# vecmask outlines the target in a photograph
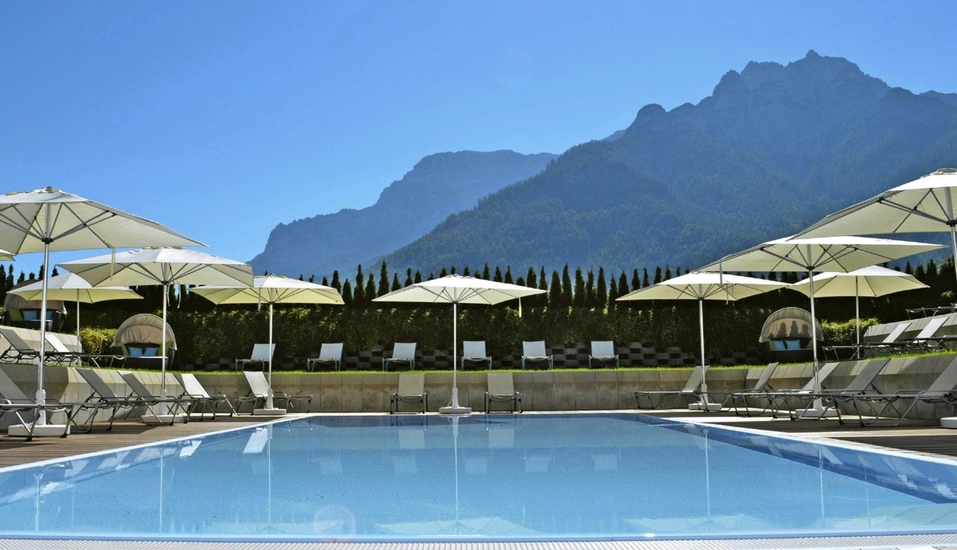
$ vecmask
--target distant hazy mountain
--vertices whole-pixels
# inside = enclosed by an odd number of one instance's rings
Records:
[[[663,266],[694,268],[740,249],[790,234],[831,212],[945,166],[957,166],[957,95],[932,92],[916,95],[865,74],[854,64],[842,58],[824,57],[810,51],[805,58],[786,65],[750,62],[741,72],[727,72],[709,96],[696,105],[686,104],[669,111],[657,105],[644,106],[624,134],[575,146],[550,163],[544,171],[482,199],[475,208],[450,216],[426,235],[384,258],[393,269],[413,268],[426,273],[445,267],[511,266],[518,276],[530,266],[551,269],[602,266],[610,270]]]
[[[374,205],[360,210],[345,209],[333,214],[321,215],[278,225],[270,234],[265,250],[251,261],[256,273],[267,271],[294,277],[316,275],[317,279],[339,270],[342,278],[353,278],[358,264],[365,264],[369,272],[373,260],[412,242],[426,233],[451,214],[474,207],[480,199],[508,185],[527,178],[541,171],[556,155],[546,153],[526,155],[510,151],[480,152],[465,151],[453,153],[439,153],[424,158],[400,180],[386,187]]]

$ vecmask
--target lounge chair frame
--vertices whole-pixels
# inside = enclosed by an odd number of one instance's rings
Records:
[[[261,370],[265,370],[266,366],[274,355],[276,343],[271,344],[255,343],[249,359],[241,358],[237,358],[234,363],[235,371],[245,370],[246,366],[252,364],[258,364],[261,368]]]
[[[487,376],[487,390],[485,393],[485,413],[490,415],[492,402],[510,402],[511,406],[509,410],[504,412],[514,413],[517,409],[518,414],[523,412],[521,394],[514,389],[514,380],[512,372],[489,372]]]
[[[395,343],[391,356],[383,359],[383,371],[388,371],[390,367],[395,364],[405,364],[409,366],[409,370],[415,370],[415,363],[416,343]]]
[[[238,397],[234,401],[236,414],[240,414],[243,404],[252,403],[251,414],[266,403],[270,389],[270,385],[263,372],[259,371],[243,371],[250,389],[246,394]],[[291,395],[283,392],[278,392],[272,389],[273,397],[277,407],[281,402],[287,408],[293,411],[300,409],[304,400],[307,406],[311,403],[312,394]]]
[[[595,363],[604,363],[606,367],[613,362],[616,368],[620,367],[619,356],[615,351],[615,346],[613,341],[591,341],[591,353],[588,358],[589,364],[589,368],[593,368]]]
[[[492,358],[486,354],[486,341],[463,341],[463,348],[462,355],[460,359],[461,364],[460,367],[462,370],[466,370],[468,364],[483,364],[487,365],[487,369],[491,370],[492,366]]]
[[[896,417],[892,425],[898,426],[919,401],[931,404],[946,404],[951,406],[957,415],[957,358],[954,358],[938,376],[932,384],[925,389],[902,389],[889,394],[862,394],[850,397],[853,402],[859,418],[860,426],[871,426],[879,422],[889,409],[893,411]],[[876,409],[872,419],[866,420],[859,410],[858,402],[864,402]],[[908,407],[903,410],[898,410],[896,403],[909,401]]]
[[[428,409],[428,393],[425,389],[425,377],[424,373],[400,373],[398,383],[397,391],[392,393],[390,397],[390,414],[397,414],[400,403],[404,402],[409,403],[422,403],[422,413],[425,414]]]
[[[703,375],[703,370],[701,365],[697,365],[692,371],[683,388],[677,389],[645,390],[637,390],[634,392],[636,399],[638,409],[642,409],[642,396],[648,400],[650,409],[658,409],[663,403],[665,398],[669,396],[673,397],[672,402],[668,408],[674,408],[683,397],[687,397],[692,400],[697,399],[700,395],[700,391],[699,387],[701,383]],[[654,397],[659,399],[656,407]]]
[[[548,354],[544,341],[523,341],[523,354],[521,360],[522,369],[525,370],[528,363],[546,363],[549,369],[553,368],[553,356]]]
[[[191,373],[181,373],[176,375],[183,389],[183,391],[180,397],[186,397],[193,402],[188,411],[188,415],[195,414],[199,408],[200,421],[205,420],[205,413],[208,411],[212,413],[212,419],[215,420],[219,407],[219,403],[223,402],[229,407],[229,417],[235,416],[236,412],[235,408],[229,398],[224,394],[209,394],[208,392],[195,375]]]
[[[343,343],[322,343],[317,357],[307,358],[307,371],[312,372],[316,369],[317,365],[332,365],[334,371],[340,371],[343,351]]]

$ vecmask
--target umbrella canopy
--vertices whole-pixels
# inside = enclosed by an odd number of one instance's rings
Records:
[[[52,277],[47,280],[47,300],[75,301],[77,305],[77,335],[79,336],[80,327],[79,312],[79,304],[124,299],[143,299],[140,295],[125,286],[114,286],[94,287],[86,280],[72,273],[64,273]],[[10,294],[17,295],[26,300],[42,300],[43,292],[43,281],[38,281],[10,291]]]
[[[10,261],[14,260],[14,258],[13,254],[5,250],[0,249],[0,261]]]
[[[839,235],[866,235],[904,233],[947,232],[951,234],[952,251],[957,259],[957,210],[954,205],[957,200],[957,168],[942,168],[930,174],[899,186],[828,216],[799,233],[800,238]]]
[[[344,305],[343,299],[335,288],[280,276],[268,275],[254,277],[252,287],[204,286],[194,287],[190,292],[195,293],[217,304],[269,304],[269,347],[273,345],[273,304],[315,304]],[[272,355],[270,354],[268,363],[270,392],[267,397],[266,409],[273,409],[273,396],[271,386],[272,364]]]
[[[926,284],[922,283],[911,275],[880,266],[869,266],[846,273],[832,272],[825,272],[792,284],[789,288],[810,296],[810,287],[813,281],[816,297],[855,297],[855,306],[857,345],[861,344],[859,302],[859,297],[878,297],[898,292],[927,288]]]
[[[707,369],[705,358],[705,343],[703,309],[703,301],[710,300],[733,301],[788,286],[786,284],[764,279],[727,274],[707,272],[692,272],[643,288],[635,290],[617,299],[617,301],[648,300],[698,300],[699,313],[700,347],[702,371],[702,405],[706,407],[708,403],[705,376]]]
[[[457,275],[448,276],[419,283],[388,293],[373,300],[375,302],[444,303],[453,305],[453,376],[452,399],[450,411],[463,410],[458,401],[457,380],[457,304],[470,304],[493,305],[506,301],[544,293],[544,290],[517,285]]]
[[[769,241],[737,253],[732,254],[702,268],[703,271],[806,272],[810,278],[816,272],[846,272],[873,265],[890,261],[940,248],[940,245],[924,243],[854,236],[838,236],[834,237],[802,238],[793,237]],[[820,391],[818,376],[817,335],[812,331],[813,363],[816,393]],[[816,320],[814,298],[814,285],[812,280],[809,289],[811,318]]]
[[[139,249],[66,262],[59,265],[86,280],[95,286],[103,284],[138,285],[161,285],[165,287],[175,284],[253,285],[252,268],[248,264],[193,250],[180,248],[161,247]],[[162,354],[161,397],[166,397],[165,377],[166,355]],[[163,319],[166,323],[168,292],[163,291]],[[166,349],[165,331],[161,349]]]
[[[170,229],[158,223],[58,189],[49,187],[28,192],[12,192],[0,197],[0,248],[15,254],[42,252],[44,271],[43,283],[46,287],[50,251],[108,248],[112,249],[143,246],[191,246],[203,244]],[[43,385],[43,368],[45,349],[41,347],[39,357],[37,403],[42,404],[45,400]],[[43,291],[40,319],[46,319],[46,299]],[[40,323],[41,341],[45,338],[45,323]],[[37,423],[43,425],[45,421],[42,415]]]

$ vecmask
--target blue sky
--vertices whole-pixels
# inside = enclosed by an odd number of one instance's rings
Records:
[[[53,186],[151,218],[210,245],[208,252],[244,261],[261,252],[274,225],[341,209],[370,207],[384,187],[403,176],[423,156],[442,151],[510,149],[525,153],[560,152],[577,143],[603,137],[628,126],[641,106],[656,102],[667,109],[706,98],[727,70],[741,71],[749,61],[792,62],[813,49],[822,55],[845,57],[888,84],[916,91],[957,92],[957,71],[953,70],[957,41],[950,27],[957,14],[957,3],[946,1],[873,2],[839,1],[455,1],[156,1],[129,2],[0,2],[0,192]],[[32,271],[42,259],[22,255],[16,267]],[[90,255],[60,253],[54,262]]]

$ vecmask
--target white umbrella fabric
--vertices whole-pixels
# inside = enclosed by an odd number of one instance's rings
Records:
[[[838,237],[800,238],[791,237],[769,241],[737,253],[726,256],[716,262],[703,267],[700,271],[771,272],[806,272],[810,278],[816,272],[846,272],[873,265],[887,262],[936,249],[942,246],[934,244],[854,236],[836,236]],[[820,382],[818,378],[817,333],[812,330],[813,368],[815,380],[814,391],[820,393]],[[812,279],[809,289],[812,322],[816,322],[814,295],[814,284]]]
[[[617,301],[650,300],[694,300],[698,301],[701,363],[702,368],[701,395],[701,409],[707,411],[712,408],[707,396],[705,348],[705,340],[703,306],[705,300],[733,301],[789,286],[787,284],[764,279],[712,272],[693,272],[666,280],[651,286],[635,290],[617,299]]]
[[[829,215],[796,235],[801,238],[821,237],[839,235],[882,235],[902,233],[950,232],[952,252],[957,262],[957,168],[942,168],[932,173],[884,192],[876,196]]]
[[[125,286],[110,286],[94,287],[86,280],[72,273],[64,273],[49,278],[47,282],[47,300],[75,301],[77,305],[77,337],[80,330],[79,303],[94,303],[105,301],[128,299],[143,299],[139,294]],[[43,296],[43,287],[42,280],[10,291],[9,293],[17,295],[28,301],[41,300]]]
[[[14,258],[13,254],[5,250],[0,250],[0,261],[10,261],[14,260]]]
[[[146,246],[205,246],[204,244],[172,230],[158,223],[52,187],[26,192],[12,192],[0,197],[0,248],[15,254],[43,252],[43,284],[45,289],[49,271],[49,253],[53,251],[124,248]],[[37,402],[41,404],[46,400],[43,385],[43,367],[45,350],[41,347],[39,356]],[[40,319],[46,318],[44,289]],[[41,342],[45,337],[45,323],[40,322]],[[41,416],[38,425],[45,425],[45,419]]]
[[[460,406],[458,399],[457,376],[457,304],[470,304],[494,305],[499,303],[532,295],[542,294],[546,290],[458,275],[450,275],[437,279],[426,281],[396,290],[374,299],[375,302],[436,303],[453,304],[453,372],[452,399],[449,407],[440,408],[440,412],[451,413],[469,413],[471,408]]]
[[[163,285],[162,321],[166,325],[169,286],[176,284],[253,285],[252,268],[248,264],[189,249],[166,247],[139,249],[66,262],[59,265],[86,280],[95,286],[103,284],[135,285]],[[162,358],[161,397],[166,399],[166,332],[163,331]]]
[[[825,272],[802,280],[788,287],[809,296],[813,278],[816,298],[833,297],[855,297],[855,309],[857,345],[861,345],[859,297],[879,297],[899,292],[929,287],[911,275],[892,269],[879,266],[869,266],[846,273],[834,272]]]
[[[343,305],[343,300],[336,288],[280,276],[255,276],[252,287],[218,286],[203,285],[192,288],[190,292],[201,296],[216,304],[269,304],[269,347],[273,345],[273,304],[310,304]],[[274,410],[272,386],[272,357],[271,354],[268,365],[268,380],[270,388],[266,404],[266,410]]]

